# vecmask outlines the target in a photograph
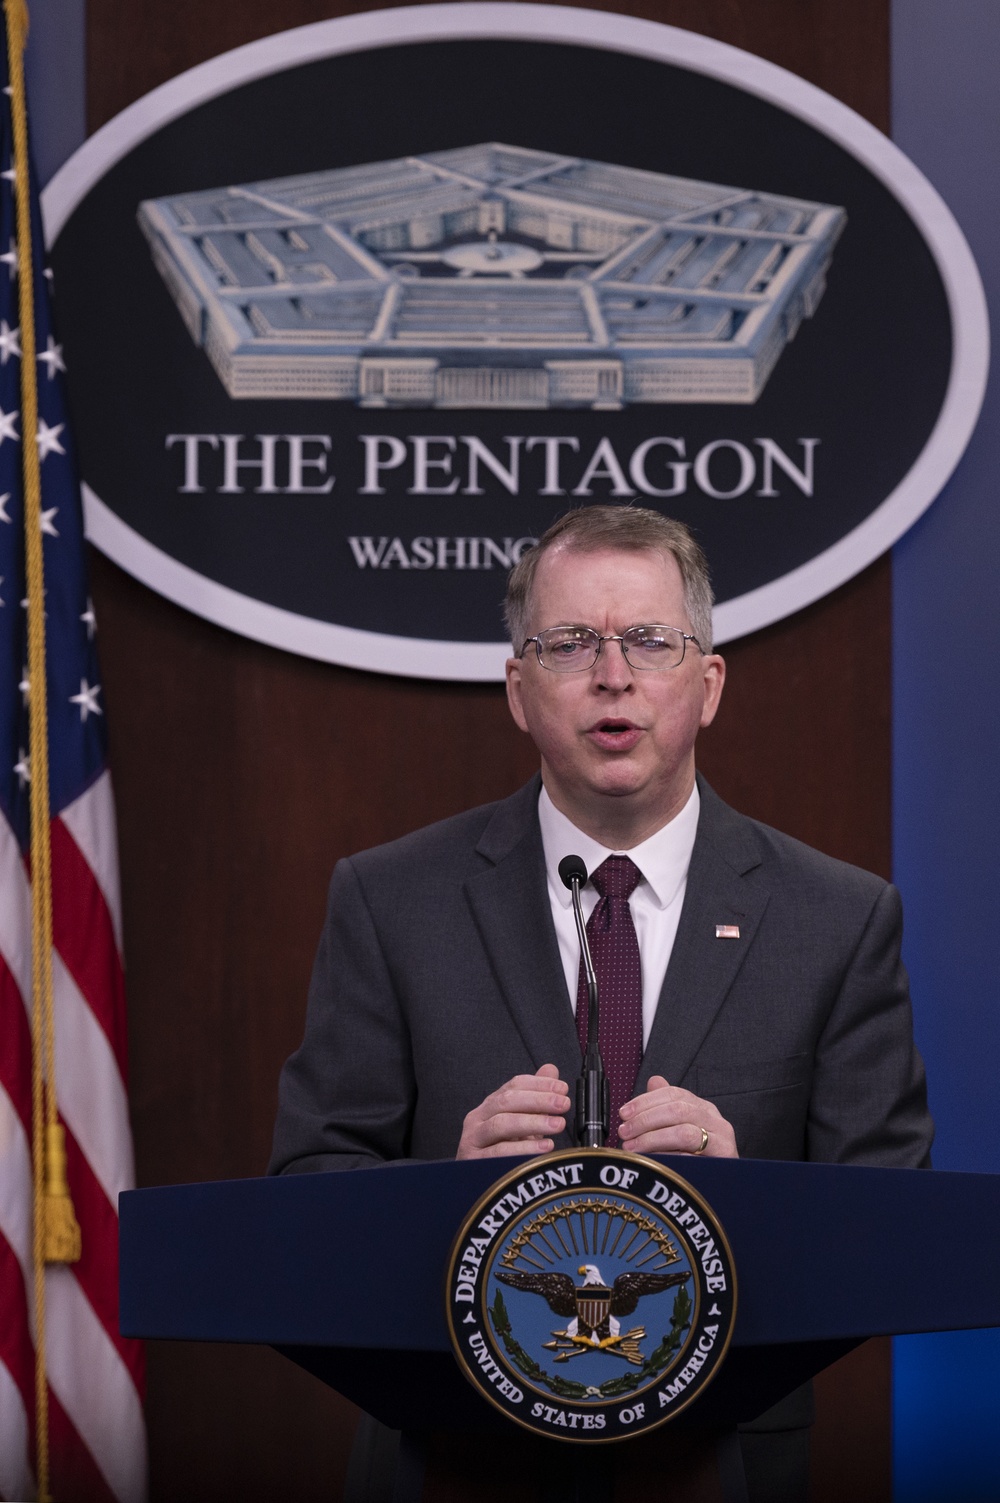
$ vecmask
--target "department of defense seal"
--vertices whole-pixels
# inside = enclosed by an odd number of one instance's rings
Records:
[[[696,1398],[718,1371],[730,1343],[736,1313],[736,1283],[732,1255],[720,1223],[700,1195],[680,1175],[653,1160],[615,1150],[569,1149],[541,1157],[502,1176],[466,1217],[453,1246],[447,1277],[447,1309],[452,1344],[461,1369],[481,1394],[518,1424],[554,1438],[583,1442],[614,1442],[669,1421]]]

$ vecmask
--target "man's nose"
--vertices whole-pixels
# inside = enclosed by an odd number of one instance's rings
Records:
[[[595,666],[595,680],[597,684],[608,689],[621,690],[631,687],[633,682],[632,671],[625,656],[623,646],[620,640],[605,640],[602,644],[601,651]]]

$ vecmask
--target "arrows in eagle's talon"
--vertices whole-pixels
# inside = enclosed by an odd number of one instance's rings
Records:
[[[571,1349],[562,1349],[559,1355],[556,1356],[555,1363],[565,1363],[573,1357],[579,1356],[585,1354],[588,1349],[586,1346],[577,1346]],[[594,1348],[588,1348],[593,1352]]]

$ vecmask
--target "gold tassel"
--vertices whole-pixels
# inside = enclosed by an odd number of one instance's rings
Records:
[[[60,1124],[46,1126],[45,1132],[44,1245],[45,1263],[74,1263],[80,1260],[82,1247],[81,1233],[70,1196],[67,1178],[67,1164],[64,1131]]]

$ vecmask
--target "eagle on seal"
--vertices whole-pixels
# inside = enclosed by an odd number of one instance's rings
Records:
[[[585,1342],[597,1347],[619,1340],[621,1330],[619,1317],[633,1314],[640,1298],[685,1282],[690,1276],[689,1272],[662,1274],[631,1271],[620,1273],[609,1288],[596,1265],[589,1263],[578,1267],[578,1274],[585,1276],[582,1286],[575,1286],[571,1275],[559,1272],[526,1273],[512,1270],[497,1270],[496,1278],[510,1287],[543,1296],[554,1314],[572,1317],[563,1335],[575,1342]]]

